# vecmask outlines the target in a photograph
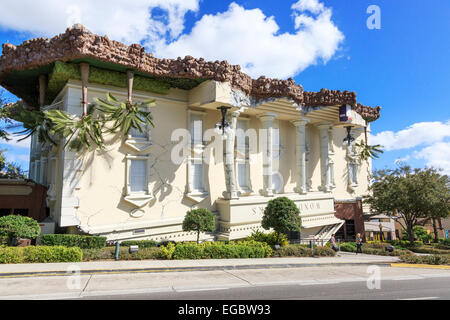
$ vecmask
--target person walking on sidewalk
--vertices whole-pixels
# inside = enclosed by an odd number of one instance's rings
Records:
[[[362,253],[362,241],[360,233],[359,232],[356,236],[356,244],[357,248],[356,250],[356,254],[361,253]]]
[[[336,253],[339,250],[337,246],[336,247],[336,243],[335,234],[332,234],[331,241],[332,248]]]

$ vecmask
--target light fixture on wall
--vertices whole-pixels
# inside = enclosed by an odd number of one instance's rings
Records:
[[[355,141],[355,139],[356,138],[352,137],[351,132],[352,126],[347,126],[345,127],[347,131],[347,135],[343,140],[343,142],[347,142],[349,146],[350,146],[353,141]]]
[[[216,108],[221,111],[222,117],[221,122],[218,122],[215,127],[215,132],[219,135],[221,135],[223,140],[226,140],[229,135],[232,131],[231,125],[226,119],[227,111],[232,108],[230,107],[223,106]]]

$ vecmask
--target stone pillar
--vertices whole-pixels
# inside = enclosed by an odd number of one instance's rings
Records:
[[[321,185],[319,188],[320,191],[326,192],[330,192],[332,188],[330,168],[329,153],[329,130],[331,126],[331,123],[323,123],[318,126],[320,133],[320,153],[321,175]]]
[[[273,122],[277,116],[277,114],[271,113],[267,113],[264,115],[259,116],[259,118],[263,124],[263,128],[265,133],[265,137],[261,137],[263,142],[265,141],[265,145],[262,146],[263,154],[263,173],[264,183],[263,196],[273,196],[272,179],[273,172],[272,168],[273,156],[273,144],[272,140]]]
[[[295,191],[301,194],[305,194],[307,191],[307,180],[306,173],[307,175],[306,164],[306,124],[310,121],[306,119],[302,119],[300,120],[295,120],[291,121],[296,128],[296,167],[297,173],[296,180],[297,186],[295,189]]]
[[[39,104],[41,109],[44,107],[45,103],[45,97],[47,86],[47,76],[45,75],[40,75],[39,78]]]
[[[82,100],[83,112],[83,116],[87,116],[87,104],[88,106],[87,97],[87,91],[89,75],[89,64],[87,63],[81,63],[80,65],[80,69],[82,84]]]
[[[129,103],[132,103],[132,93],[133,89],[134,75],[134,71],[132,70],[127,70],[127,74],[126,72],[127,78],[127,86],[128,98],[127,98]]]
[[[235,170],[234,156],[235,144],[235,139],[237,123],[237,119],[241,111],[232,111],[228,114],[230,115],[230,120],[231,130],[229,130],[227,138],[225,142],[224,157],[224,165],[226,184],[226,191],[222,194],[226,200],[234,199],[238,199],[237,188]]]
[[[39,180],[38,182],[43,185],[46,186],[47,186],[46,176],[47,174],[46,165],[47,167],[47,157],[43,156],[41,156],[40,161],[40,167]]]

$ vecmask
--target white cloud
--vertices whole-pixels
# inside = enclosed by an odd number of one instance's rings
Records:
[[[101,35],[106,34],[113,39],[129,43],[136,43],[146,39],[159,39],[169,34],[171,38],[177,37],[184,30],[184,16],[189,11],[197,12],[199,8],[199,0],[135,0],[131,1],[115,0],[98,0],[94,1],[88,0],[23,0],[19,1],[2,1],[0,13],[0,27],[13,30],[30,32],[38,35],[53,36],[57,33],[63,32],[67,27],[80,22],[93,32]],[[159,8],[165,11],[165,15],[162,19],[151,14],[152,8]]]
[[[407,149],[423,145],[427,145],[441,141],[445,138],[450,137],[450,119],[446,122],[422,122],[414,124],[403,130],[397,132],[389,131],[384,131],[373,136],[371,136],[371,144],[381,144],[387,151],[403,149]]]
[[[431,167],[439,168],[443,169],[442,173],[450,175],[450,142],[437,142],[419,151],[414,151],[414,157],[418,159],[422,159],[426,161],[426,166]]]
[[[156,56],[175,58],[188,55],[209,60],[226,60],[233,64],[240,64],[244,71],[253,77],[264,75],[269,77],[284,78],[294,76],[309,66],[322,61],[326,63],[335,54],[345,37],[331,20],[332,10],[318,0],[299,0],[291,6],[294,32],[279,33],[280,29],[273,16],[268,17],[259,9],[248,10],[235,3],[231,3],[227,11],[222,13],[204,15],[197,21],[189,34],[183,33],[185,25],[185,15],[189,12],[199,12],[199,0],[135,0],[131,1],[115,0],[22,0],[20,1],[4,1],[0,14],[0,27],[20,31],[30,32],[36,35],[53,36],[75,23],[81,23],[96,34],[107,35],[112,39],[128,43],[136,43],[143,42]]]
[[[321,3],[317,0],[301,0],[294,4],[293,4],[291,8],[300,11],[309,11],[313,13],[317,14],[325,10],[323,3]]]
[[[194,26],[189,34],[182,35],[175,41],[168,43],[163,40],[148,44],[155,52],[157,56],[174,58],[181,56],[190,55],[196,57],[203,57],[208,60],[226,60],[232,64],[240,64],[243,70],[253,77],[264,75],[269,77],[286,78],[297,74],[309,66],[320,61],[328,61],[337,50],[344,37],[337,27],[331,22],[332,11],[316,0],[300,0],[292,6],[295,19],[295,33],[279,33],[279,27],[273,16],[268,17],[259,9],[248,10],[235,3],[231,3],[227,11],[213,15],[204,15]],[[306,12],[313,13],[307,16]]]

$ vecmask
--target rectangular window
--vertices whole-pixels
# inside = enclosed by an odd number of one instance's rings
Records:
[[[205,112],[188,110],[188,119],[189,131],[191,138],[191,144],[190,155],[188,163],[188,177],[187,194],[196,201],[200,201],[207,196],[206,170],[204,164],[204,144],[203,140],[204,120]]]
[[[130,178],[130,191],[133,192],[143,192],[147,191],[147,161],[145,160],[131,160],[130,163],[130,172],[129,170]]]
[[[190,127],[191,141],[193,146],[200,145],[204,144],[203,143],[203,115],[199,114],[191,113],[190,116]]]
[[[12,209],[10,208],[0,208],[0,217],[10,215],[12,213]]]
[[[202,174],[203,167],[201,161],[200,162],[194,161],[191,168],[193,187],[194,191],[203,191],[203,172]]]

